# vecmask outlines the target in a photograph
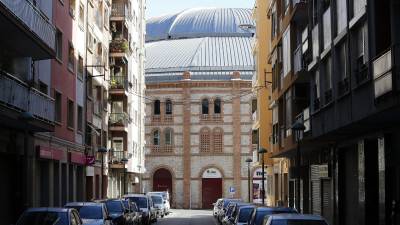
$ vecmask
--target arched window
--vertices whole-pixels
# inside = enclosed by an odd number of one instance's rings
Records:
[[[207,128],[202,128],[200,132],[200,151],[203,152],[210,152],[210,130]]]
[[[208,99],[203,99],[202,102],[202,114],[209,114],[209,103]]]
[[[216,100],[215,98],[214,105],[214,114],[220,114],[221,112],[221,101],[218,97]]]
[[[223,130],[220,128],[215,128],[213,131],[213,146],[214,152],[222,152],[223,150]]]
[[[154,115],[160,115],[160,110],[161,112],[160,107],[160,100],[155,100],[154,103]]]
[[[168,128],[165,131],[165,145],[172,145],[173,143],[173,133],[172,129]]]
[[[166,110],[166,112],[164,112],[168,115],[171,115],[172,113],[172,101],[170,100],[166,100],[165,106]]]
[[[157,146],[160,145],[160,132],[159,130],[155,130],[153,133],[153,145]]]

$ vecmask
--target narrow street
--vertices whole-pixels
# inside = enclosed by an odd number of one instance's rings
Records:
[[[159,219],[157,223],[154,224],[156,225],[215,225],[216,223],[212,215],[212,211],[208,210],[189,210],[173,209],[171,214],[164,218]]]

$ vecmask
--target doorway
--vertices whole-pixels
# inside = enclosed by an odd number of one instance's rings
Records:
[[[167,191],[169,194],[170,198],[169,200],[171,205],[173,201],[172,196],[172,175],[170,171],[166,169],[162,168],[156,171],[153,176],[153,191]]]

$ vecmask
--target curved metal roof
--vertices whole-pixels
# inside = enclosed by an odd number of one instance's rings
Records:
[[[254,25],[254,22],[252,18],[252,13],[250,9],[230,8],[196,8],[192,9],[188,9],[176,14],[171,14],[149,19],[146,26],[146,41],[155,41],[169,39],[194,38],[203,37],[226,37],[243,36],[250,37],[253,35],[250,31],[241,29],[239,26],[243,24],[250,24]]]

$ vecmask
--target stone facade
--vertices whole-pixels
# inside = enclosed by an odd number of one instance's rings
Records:
[[[147,172],[144,176],[144,187],[146,192],[153,190],[154,174],[160,168],[167,169],[172,174],[172,191],[173,207],[180,208],[207,208],[202,203],[202,183],[203,173],[208,169],[213,168],[218,170],[222,176],[222,197],[230,197],[229,188],[234,186],[235,190],[234,197],[247,199],[247,173],[245,159],[251,156],[251,139],[252,121],[251,102],[253,98],[251,90],[251,82],[247,80],[240,80],[240,73],[234,72],[231,80],[219,81],[191,81],[186,73],[181,75],[187,79],[175,82],[167,83],[147,84],[146,119],[145,123],[146,147],[146,168]],[[222,129],[222,151],[216,149],[219,144],[213,141],[213,132],[217,129]],[[204,129],[209,130],[210,146],[205,152],[202,133]],[[172,144],[167,146],[164,131],[172,128]],[[209,99],[209,114],[202,112],[202,99]],[[172,104],[172,114],[166,115],[165,106],[166,100],[170,100]],[[215,113],[214,106],[216,99],[221,100],[221,113]],[[160,141],[158,146],[154,144],[154,134],[156,130],[160,131]],[[160,100],[160,115],[155,115],[155,100]]]

